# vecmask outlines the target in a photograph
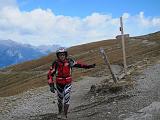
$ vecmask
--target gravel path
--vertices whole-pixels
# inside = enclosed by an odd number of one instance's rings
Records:
[[[70,114],[70,120],[91,120],[89,119],[95,120],[99,119],[100,120],[160,120],[160,64],[156,64],[156,65],[149,67],[143,72],[139,75],[133,75],[132,77],[136,82],[136,84],[133,89],[112,94],[107,93],[102,96],[102,100],[99,100],[91,103],[84,106],[80,106],[73,111],[74,112]]]
[[[21,94],[14,96],[2,98],[0,98],[0,120],[19,120],[42,119],[51,119],[55,118],[58,110],[57,109],[57,105],[56,94],[52,94],[49,90],[49,87],[47,86],[36,89],[28,91],[22,94]],[[90,89],[91,85],[94,84],[101,82],[104,78],[103,77],[99,77],[99,79],[92,77],[84,77],[83,80],[82,80],[78,82],[73,82],[73,85],[71,97],[71,104],[70,109],[74,109],[73,108],[82,104],[86,101],[85,100],[80,98],[82,98],[87,94]]]
[[[160,64],[157,64],[153,66],[146,69],[143,73],[143,75],[136,77],[138,86],[135,88],[140,91],[139,96],[140,97],[138,102],[142,101],[145,107],[137,111],[137,113],[126,119],[124,120],[156,120],[160,120]]]
[[[136,84],[133,89],[126,90],[116,93],[106,93],[102,96],[98,96],[95,100],[95,94],[89,98],[86,97],[90,88],[92,84],[97,84],[104,80],[106,76],[102,77],[85,77],[81,79],[84,79],[73,83],[71,98],[71,104],[69,112],[69,120],[100,120],[160,120],[160,63],[158,63],[149,67],[142,72],[138,75],[132,75],[131,78],[135,80]],[[33,90],[14,96],[4,98],[0,98],[0,120],[56,120],[57,108],[56,102],[57,102],[55,95],[50,92],[48,86],[46,86]]]

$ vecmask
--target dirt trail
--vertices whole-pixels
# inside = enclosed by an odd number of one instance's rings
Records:
[[[107,76],[99,77],[85,77],[81,80],[77,82],[73,82],[73,85],[71,97],[71,103],[69,111],[68,120],[91,120],[89,119],[96,120],[145,120],[143,119],[152,120],[160,120],[160,106],[159,108],[160,100],[160,61],[151,65],[147,68],[136,71],[139,74],[134,74],[130,76],[136,83],[133,89],[125,89],[116,93],[112,93],[108,92],[101,94],[92,94],[88,93],[90,89],[91,85],[98,84],[104,80],[105,80]],[[0,120],[57,120],[56,115],[57,113],[56,96],[49,91],[49,87],[45,86],[34,90],[31,90],[19,95],[4,98],[0,98]]]
[[[160,120],[160,73],[160,63],[158,63],[154,65],[149,67],[143,71],[142,71],[137,75],[133,75],[132,77],[136,82],[136,84],[133,89],[129,89],[119,92],[112,94],[107,93],[100,96],[99,94],[98,98],[103,98],[92,102],[92,103],[81,106],[74,108],[73,112],[70,115],[70,120],[91,120],[89,119],[95,120],[99,119],[100,120]]]
[[[0,114],[0,120],[19,120],[42,119],[47,119],[47,120],[55,118],[58,110],[57,111],[57,106],[56,102],[57,102],[56,98],[56,94],[52,94],[49,90],[48,86],[47,86],[36,89],[28,91],[22,94],[21,94],[14,96],[2,98],[0,98],[0,104],[1,102],[0,109],[1,113]],[[72,92],[71,97],[71,104],[70,109],[72,109],[76,107],[81,105],[86,102],[86,100],[81,98],[84,98],[85,94],[87,94],[90,89],[91,85],[100,83],[103,79],[104,81],[104,77],[98,77],[100,78],[92,77],[84,77],[83,80],[81,80],[77,82],[73,82]]]

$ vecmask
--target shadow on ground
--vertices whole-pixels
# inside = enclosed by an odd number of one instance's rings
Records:
[[[32,116],[28,119],[31,120],[57,120],[57,114],[53,113],[48,113],[46,114],[34,116]]]

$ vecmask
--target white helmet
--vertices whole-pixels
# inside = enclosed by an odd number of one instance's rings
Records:
[[[67,50],[63,47],[59,48],[56,52],[57,58],[58,56],[58,54],[61,53],[65,53],[66,58],[68,55],[68,54]]]

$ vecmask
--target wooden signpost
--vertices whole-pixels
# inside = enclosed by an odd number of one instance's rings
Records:
[[[117,78],[116,78],[114,73],[111,67],[110,63],[106,54],[103,48],[100,48],[100,52],[102,55],[105,62],[109,69],[113,79],[114,83],[117,83]]]
[[[120,18],[120,28],[122,40],[122,46],[123,54],[124,68],[124,72],[126,76],[127,74],[127,70],[126,57],[125,44],[124,36],[123,25],[123,20],[121,16]]]
[[[123,26],[123,21],[121,16],[120,18],[120,27],[121,35],[117,36],[117,40],[119,37],[122,39],[122,43],[123,57],[124,68],[124,72],[120,75],[117,77],[115,75],[111,67],[110,63],[106,54],[103,48],[100,48],[100,52],[102,55],[105,62],[109,69],[111,74],[115,84],[116,82],[117,84],[117,80],[119,80],[123,78],[127,75],[127,69],[126,56],[125,43],[124,36],[126,36],[126,38],[129,38],[129,35],[128,34],[124,35]]]

